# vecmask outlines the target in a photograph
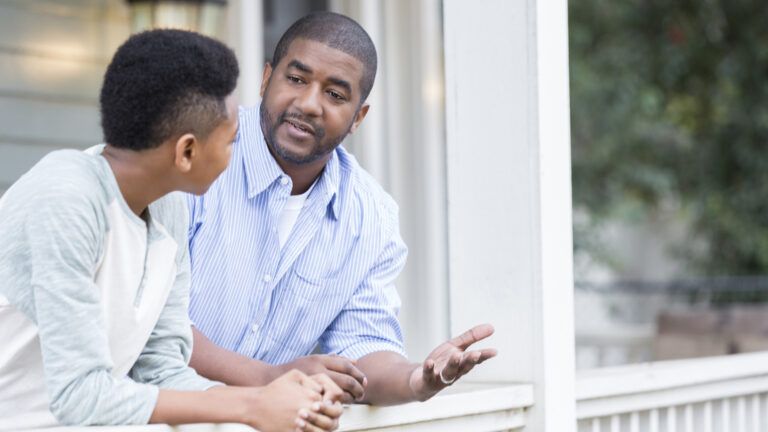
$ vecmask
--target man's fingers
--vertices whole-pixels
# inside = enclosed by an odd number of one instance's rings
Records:
[[[466,350],[471,345],[490,336],[494,333],[494,329],[492,325],[488,324],[482,324],[474,327],[457,336],[450,340],[450,343],[462,350]]]
[[[361,383],[356,380],[349,375],[331,371],[330,370],[327,374],[342,390],[352,395],[356,401],[362,398],[364,394],[364,389]]]
[[[479,364],[482,354],[480,351],[472,351],[470,352],[465,352],[462,358],[461,363],[457,377],[461,377],[471,371],[475,365]]]
[[[335,372],[348,375],[352,377],[364,386],[368,383],[365,374],[356,367],[356,361],[339,356],[334,355],[332,356],[324,356],[323,361],[324,364],[327,369]]]
[[[339,399],[339,403],[347,405],[352,404],[356,401],[355,397],[351,394],[345,391],[343,391],[341,396]]]
[[[435,364],[434,360],[430,359],[427,359],[424,363],[423,367],[423,371],[424,375],[432,375],[434,372]]]
[[[454,380],[458,376],[462,361],[462,353],[458,352],[454,352],[450,357],[446,364],[442,368],[438,375],[438,379],[443,380],[450,381]],[[439,374],[442,375],[441,379]]]
[[[480,350],[481,355],[479,359],[478,364],[496,356],[498,352],[497,350],[492,348],[487,348],[489,349],[484,349]]]

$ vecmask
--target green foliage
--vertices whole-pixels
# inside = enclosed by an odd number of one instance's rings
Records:
[[[629,207],[638,218],[648,214],[663,201],[680,202],[692,217],[694,235],[708,245],[706,253],[696,253],[685,245],[681,248],[695,270],[702,274],[765,274],[768,270],[768,7],[759,0],[623,0],[570,0],[570,56],[574,205],[589,212],[591,224],[616,216]],[[576,248],[589,248],[590,226],[576,226]]]

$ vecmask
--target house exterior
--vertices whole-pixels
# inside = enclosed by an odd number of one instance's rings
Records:
[[[493,322],[498,333],[484,345],[498,347],[498,357],[482,365],[452,389],[426,403],[384,408],[350,407],[342,420],[342,430],[487,431],[513,430],[542,432],[597,431],[768,431],[768,355],[761,353],[575,372],[574,344],[568,70],[567,1],[451,0],[343,0],[292,2],[276,0],[229,0],[225,27],[218,36],[234,47],[242,64],[239,98],[243,105],[256,105],[265,53],[264,39],[301,9],[326,8],[353,16],[367,29],[380,50],[380,71],[370,100],[372,108],[361,130],[345,144],[400,203],[402,233],[410,248],[409,265],[399,281],[407,349],[414,360],[425,357],[430,348],[450,335],[481,322]],[[43,154],[58,148],[85,148],[101,141],[98,114],[98,91],[102,75],[114,49],[132,32],[131,15],[125,0],[5,0],[0,3],[0,194]],[[251,431],[240,425],[153,426],[108,429],[138,431]]]

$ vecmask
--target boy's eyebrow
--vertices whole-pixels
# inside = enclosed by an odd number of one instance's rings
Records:
[[[313,72],[312,68],[305,64],[295,59],[293,59],[288,63],[287,68],[294,68],[300,71],[305,73],[312,74]],[[352,88],[349,82],[343,79],[331,76],[327,80],[333,84],[343,88],[347,92],[350,94],[352,93]]]

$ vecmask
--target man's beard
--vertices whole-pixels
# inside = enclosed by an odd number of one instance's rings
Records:
[[[326,134],[325,129],[315,124],[312,120],[297,113],[282,112],[274,121],[263,100],[260,107],[260,121],[265,140],[271,151],[285,161],[293,164],[300,165],[312,163],[324,157],[333,151],[341,142],[345,137],[351,128],[351,123],[344,133],[338,136],[328,138],[324,140]],[[295,119],[305,123],[311,126],[314,133],[314,143],[311,150],[308,154],[299,154],[279,145],[276,136],[276,129],[287,119]]]

